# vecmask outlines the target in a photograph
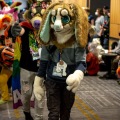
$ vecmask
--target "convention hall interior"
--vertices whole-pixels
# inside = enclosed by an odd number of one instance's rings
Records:
[[[0,120],[120,120],[120,0],[0,0]]]

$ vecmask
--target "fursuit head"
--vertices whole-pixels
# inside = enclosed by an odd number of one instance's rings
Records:
[[[46,10],[42,20],[42,23],[39,30],[38,34],[40,42],[46,45],[50,43],[54,44],[57,48],[62,49],[73,44],[76,41],[81,47],[85,47],[87,43],[88,31],[88,19],[87,15],[83,9],[79,6],[78,5],[73,3],[69,4],[62,2],[57,2],[59,3],[54,3],[49,6]]]
[[[39,0],[41,1],[33,0],[28,0],[28,3],[31,5],[28,10],[25,11],[24,15],[23,15],[25,20],[29,21],[29,23],[31,23],[35,30],[38,30],[40,26],[42,21],[42,17],[44,13],[46,8],[47,8],[48,5],[49,7],[50,1],[51,0]]]

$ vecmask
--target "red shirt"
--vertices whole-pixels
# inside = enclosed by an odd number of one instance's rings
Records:
[[[98,70],[99,72],[99,62],[98,57],[94,55],[94,54],[90,52],[91,53],[88,53],[86,57],[86,61],[88,66],[87,67],[87,71],[89,75],[92,75],[97,74]]]

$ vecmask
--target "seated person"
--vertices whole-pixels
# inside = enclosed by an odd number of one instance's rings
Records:
[[[97,75],[97,74],[99,70],[99,61],[98,57],[97,44],[94,42],[93,42],[89,44],[88,49],[89,51],[86,57],[87,66],[87,70],[85,75],[89,75],[92,76]]]
[[[119,54],[113,59],[111,66],[111,68],[110,68],[108,63],[105,57],[102,57],[102,58],[104,61],[106,65],[106,68],[110,69],[111,71],[110,75],[109,73],[107,73],[101,77],[99,78],[103,79],[101,78],[112,79],[117,79],[118,78],[116,74],[116,71],[118,67],[118,63],[120,59],[120,55],[119,57],[120,51],[120,41],[118,41],[117,47],[116,47],[113,49],[108,51],[111,53]]]
[[[118,42],[114,42],[112,45],[112,50],[108,51],[114,53],[115,53],[119,55],[120,53],[120,39]]]

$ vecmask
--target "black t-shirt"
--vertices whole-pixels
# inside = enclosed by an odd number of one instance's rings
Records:
[[[30,28],[24,27],[25,31],[26,32],[22,35],[21,40],[22,41],[21,44],[21,56],[20,63],[20,67],[30,71],[37,72],[38,69],[37,64],[37,60],[34,60],[33,62],[32,54],[30,53],[29,40],[29,33],[33,31],[29,29]]]
[[[94,19],[93,15],[89,15],[88,17],[88,21],[91,25],[91,20],[95,20]]]

